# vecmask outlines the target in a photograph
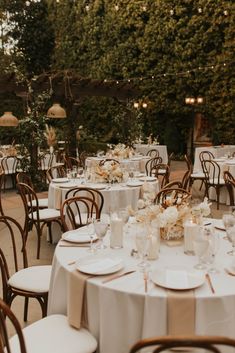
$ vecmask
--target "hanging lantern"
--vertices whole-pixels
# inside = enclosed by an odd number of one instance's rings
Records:
[[[47,112],[47,117],[50,118],[65,118],[67,117],[65,109],[61,107],[59,103],[55,103],[52,105],[53,106],[49,108]]]
[[[0,118],[0,126],[11,127],[17,127],[19,123],[19,120],[11,113],[13,112],[4,112],[4,113]]]

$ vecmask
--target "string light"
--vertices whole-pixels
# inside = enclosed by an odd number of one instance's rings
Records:
[[[121,82],[128,82],[128,83],[132,82],[136,82],[140,81],[141,82],[145,80],[154,80],[163,77],[170,77],[185,76],[190,74],[191,73],[195,73],[198,71],[215,69],[221,67],[226,67],[228,63],[223,62],[225,63],[214,65],[208,65],[203,67],[201,66],[194,68],[190,70],[183,71],[171,73],[160,73],[160,74],[143,77],[136,77],[128,78],[120,80],[116,80],[116,84],[118,84]],[[115,80],[111,79],[107,79],[107,78],[103,81],[106,82],[112,82]]]

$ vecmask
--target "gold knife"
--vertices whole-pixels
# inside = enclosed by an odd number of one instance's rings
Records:
[[[214,295],[215,293],[215,289],[214,288],[209,274],[207,272],[206,277],[207,281],[211,290]]]

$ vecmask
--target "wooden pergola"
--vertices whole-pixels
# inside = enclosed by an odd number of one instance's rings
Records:
[[[53,98],[67,100],[75,102],[85,96],[96,96],[113,97],[122,100],[129,100],[139,96],[141,92],[134,83],[134,81],[129,80],[102,80],[87,78],[83,78],[80,76],[73,70],[65,70],[63,71],[58,71],[46,72],[34,78],[27,82],[27,81],[18,82],[16,75],[14,73],[10,74],[2,74],[0,77],[0,93],[4,93],[9,92],[14,93],[18,96],[24,97],[29,94],[29,83],[34,91],[38,93],[45,91],[51,91]]]

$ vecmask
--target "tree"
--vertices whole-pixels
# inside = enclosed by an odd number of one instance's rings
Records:
[[[13,58],[19,70],[26,74],[27,76],[31,77],[49,69],[51,65],[52,55],[54,44],[54,32],[48,17],[48,9],[47,2],[44,0],[39,1],[31,0],[27,1],[21,0],[12,0],[10,1],[2,1],[2,7],[8,14],[8,21],[11,25],[8,32],[8,37],[12,39],[11,45],[13,53]]]

